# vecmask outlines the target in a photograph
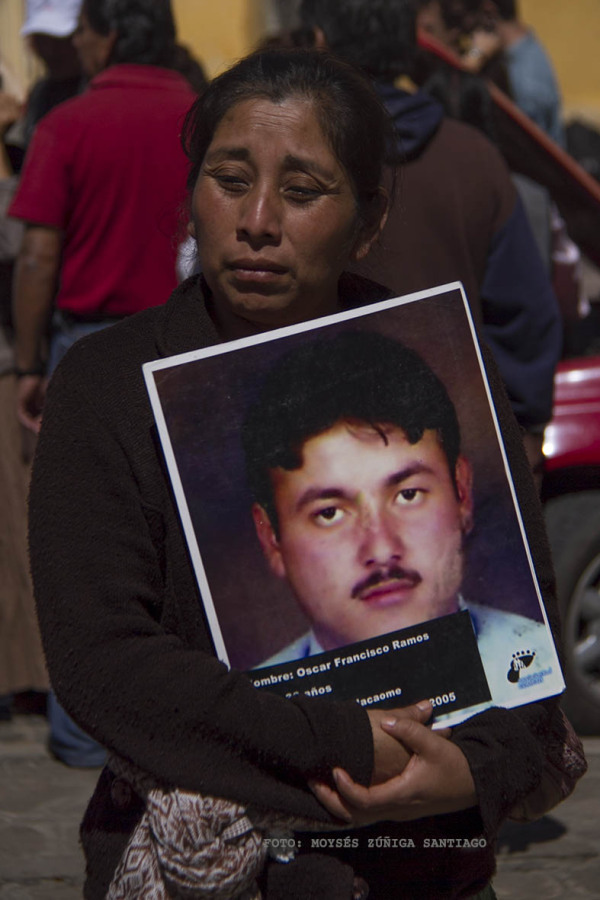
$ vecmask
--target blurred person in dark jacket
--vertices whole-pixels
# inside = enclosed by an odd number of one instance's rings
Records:
[[[494,355],[522,430],[532,466],[540,466],[543,429],[552,414],[553,376],[561,349],[562,334],[557,303],[521,203],[499,152],[485,137],[465,124],[445,118],[442,107],[425,93],[397,89],[395,79],[411,73],[416,51],[416,12],[413,0],[303,0],[299,11],[304,28],[312,28],[315,42],[363,69],[374,81],[378,92],[394,122],[397,139],[389,154],[389,162],[398,169],[398,191],[380,241],[359,271],[401,294],[456,280],[462,280],[476,324]]]

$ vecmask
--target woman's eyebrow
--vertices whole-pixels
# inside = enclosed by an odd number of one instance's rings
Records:
[[[288,154],[283,158],[282,167],[285,171],[304,171],[308,173],[313,173],[330,182],[334,182],[336,178],[335,173],[309,157],[302,157],[295,154]],[[226,160],[247,161],[251,160],[251,153],[247,147],[233,146],[216,148],[206,154],[206,162],[213,164]]]
[[[336,177],[333,171],[324,167],[314,159],[307,157],[303,157],[293,154],[286,154],[283,161],[283,169],[290,171],[305,171],[310,173],[314,173],[329,181],[334,181]]]
[[[239,161],[247,161],[250,156],[249,148],[232,146],[234,147],[220,147],[208,152],[206,156],[206,162],[217,162],[228,159],[231,159]]]

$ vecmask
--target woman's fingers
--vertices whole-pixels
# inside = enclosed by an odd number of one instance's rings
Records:
[[[394,720],[386,718],[382,720],[381,727],[386,733],[403,744],[403,746],[413,753],[423,753],[428,750],[442,749],[443,745],[439,743],[439,739],[447,737],[422,725],[419,721],[409,718],[399,718]]]
[[[411,752],[410,760],[404,771],[382,783],[366,787],[357,783],[342,769],[334,769],[335,790],[329,786],[321,786],[315,793],[324,806],[337,818],[356,827],[384,820],[406,821],[468,808],[477,802],[473,780],[465,757],[460,749],[449,740],[445,734],[441,735],[413,719],[404,718],[382,725],[386,732]]]

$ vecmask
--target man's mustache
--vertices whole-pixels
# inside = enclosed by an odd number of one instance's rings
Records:
[[[422,582],[422,578],[419,573],[414,570],[408,570],[394,564],[393,566],[380,568],[376,570],[355,585],[351,592],[351,597],[362,599],[362,595],[381,584],[396,580],[405,582],[409,582],[411,587],[415,587]]]

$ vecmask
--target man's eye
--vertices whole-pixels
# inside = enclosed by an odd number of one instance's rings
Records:
[[[415,505],[421,501],[422,501],[424,493],[420,488],[406,488],[399,491],[395,498],[395,502],[400,505]]]
[[[318,524],[326,527],[338,523],[343,517],[343,511],[337,507],[331,506],[318,510],[313,516],[314,521]]]

